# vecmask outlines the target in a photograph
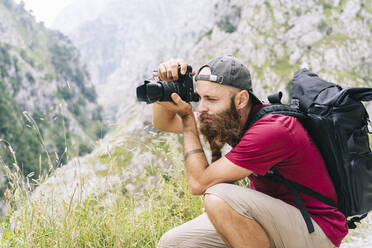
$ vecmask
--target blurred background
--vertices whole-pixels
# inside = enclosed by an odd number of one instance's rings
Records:
[[[151,197],[145,194],[169,183],[170,177],[177,178],[174,170],[182,169],[181,136],[160,133],[151,127],[151,106],[136,101],[135,88],[149,78],[160,62],[173,58],[183,58],[196,69],[211,58],[232,53],[250,68],[255,94],[265,101],[268,94],[282,90],[288,101],[291,77],[296,70],[306,67],[327,80],[346,87],[355,86],[372,87],[372,2],[368,0],[313,0],[307,1],[285,0],[67,0],[0,0],[0,185],[1,211],[5,221],[3,243],[12,247],[26,243],[42,244],[29,229],[18,229],[13,225],[36,209],[28,207],[21,215],[20,206],[34,206],[27,201],[39,202],[40,218],[54,219],[68,207],[80,207],[93,197],[96,202],[92,205],[107,208],[119,199],[137,199],[137,203],[127,210],[137,218]],[[124,237],[119,235],[109,246],[116,247],[132,244],[136,247],[153,247],[158,237],[176,222],[155,228],[150,236],[136,237],[133,233]],[[349,235],[342,247],[371,247],[371,219],[367,219],[358,232]],[[195,215],[187,209],[198,209],[198,204],[186,205],[173,216],[182,216],[179,223]],[[72,238],[62,247],[93,246],[102,247],[102,244],[74,243],[76,239]],[[184,188],[176,188],[173,193],[182,200]],[[131,223],[134,231],[147,229],[140,225],[137,230]],[[44,240],[46,247],[55,247],[48,241]],[[34,226],[34,219],[24,222]],[[372,114],[372,103],[366,107]],[[25,235],[16,235],[17,231],[22,230]]]

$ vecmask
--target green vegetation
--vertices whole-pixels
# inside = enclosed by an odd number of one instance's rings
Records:
[[[127,197],[126,192],[116,192],[114,196],[115,200],[112,205],[103,207],[100,199],[93,196],[79,206],[68,206],[61,212],[58,220],[48,216],[46,208],[35,200],[22,205],[20,209],[15,213],[17,217],[11,221],[21,222],[19,228],[12,228],[10,219],[5,219],[2,226],[3,233],[2,244],[8,247],[106,247],[154,247],[161,236],[166,231],[199,215],[202,210],[202,203],[201,198],[192,196],[188,193],[184,178],[179,174],[175,174],[170,178],[157,181],[159,189],[154,190],[146,188],[142,198],[132,199]]]
[[[217,21],[217,26],[223,31],[227,33],[232,33],[236,31],[237,27],[238,24],[241,18],[241,16],[242,8],[239,6],[233,5],[233,12],[235,13],[225,15],[218,23]],[[238,22],[235,21],[237,20]]]
[[[4,78],[9,76],[8,71],[12,63],[11,62],[11,58],[6,48],[7,47],[1,47],[0,45],[0,78]]]
[[[326,34],[327,35],[331,35],[333,30],[331,26],[324,20],[321,20],[318,25],[317,27],[318,31]]]
[[[297,8],[294,10],[295,15],[298,17],[302,15],[302,13],[301,9]],[[292,12],[294,8],[292,6]]]
[[[189,192],[182,165],[181,152],[175,156],[169,151],[175,144],[164,139],[154,137],[155,143],[151,146],[141,144],[161,156],[165,156],[173,162],[166,172],[155,166],[148,167],[143,175],[138,175],[133,183],[137,182],[140,192],[132,196],[124,186],[110,192],[111,203],[107,205],[107,195],[103,196],[90,195],[87,199],[77,204],[75,200],[71,199],[65,204],[59,204],[57,214],[51,211],[53,203],[43,202],[37,199],[29,199],[30,192],[22,175],[8,172],[13,182],[6,193],[7,198],[8,214],[2,221],[1,225],[2,233],[1,244],[6,247],[115,247],[154,247],[161,236],[168,230],[200,215],[203,207],[202,198],[193,196]],[[126,139],[124,146],[117,147],[110,155],[102,155],[101,160],[105,163],[119,163],[131,153],[124,149],[128,145],[139,145],[136,141]],[[145,178],[155,174],[158,178],[154,185],[146,184]],[[105,176],[110,175],[103,172],[99,176]]]
[[[204,33],[199,36],[196,43],[198,43],[205,37],[209,39],[210,39],[213,31],[213,29],[210,29],[210,30]]]
[[[10,165],[13,165],[13,160],[12,153],[9,149],[9,144],[11,144],[17,156],[17,160],[22,171],[26,175],[32,172],[36,173],[36,177],[41,172],[39,169],[39,158],[43,153],[37,135],[33,130],[29,128],[31,123],[26,120],[22,112],[12,97],[7,94],[4,83],[0,80],[0,138],[7,142],[0,145],[0,155],[4,162]]]
[[[320,32],[322,32],[326,31],[326,30],[328,26],[326,21],[325,20],[321,20],[318,25],[317,27]]]
[[[50,45],[49,49],[51,53],[51,62],[55,69],[58,74],[62,76],[64,80],[72,79],[71,78],[72,73],[73,75],[73,70],[74,69],[69,66],[70,60],[73,56],[74,55],[74,51],[72,47],[69,47],[65,45],[60,45],[57,43],[53,43],[55,44]]]
[[[16,171],[12,155],[16,155],[20,173],[24,175],[33,174],[29,179],[34,179],[44,176],[54,167],[58,167],[66,163],[72,157],[86,154],[92,151],[95,139],[102,138],[109,130],[103,123],[103,109],[96,104],[97,95],[93,87],[87,87],[90,76],[80,61],[79,53],[66,36],[56,31],[47,30],[42,24],[36,22],[34,18],[25,10],[23,2],[17,4],[12,0],[0,0],[1,11],[7,12],[15,25],[13,32],[15,37],[21,40],[24,45],[20,48],[0,42],[0,157],[3,163],[9,165],[11,171]],[[56,88],[55,92],[44,91],[40,95],[38,90],[46,87]],[[41,107],[37,105],[39,101],[46,104]],[[0,188],[0,198],[4,192]],[[81,129],[77,132],[73,130]]]
[[[93,147],[90,146],[86,144],[80,144],[79,147],[78,155],[80,156],[84,156],[83,155],[91,153],[93,151]]]
[[[34,61],[27,53],[27,51],[22,49],[20,53],[21,56],[24,61],[25,61],[33,67],[35,66],[35,62]]]
[[[330,18],[333,10],[334,8],[334,6],[333,5],[328,2],[330,1],[325,0],[321,0],[319,4],[323,7],[323,10],[325,14],[328,17],[326,18]]]
[[[350,39],[347,35],[340,33],[332,33],[320,40],[312,44],[312,47],[309,48],[316,48],[320,46],[335,47],[340,45],[347,41],[353,42],[356,40],[351,38]]]
[[[227,33],[233,33],[236,29],[236,28],[230,21],[228,17],[225,17],[225,19],[217,25],[221,28],[220,29]]]
[[[271,68],[277,75],[282,75],[288,77],[290,77],[295,69],[294,66],[290,65],[289,60],[289,56],[287,55],[277,61],[276,62]]]
[[[35,82],[35,79],[32,75],[31,73],[27,72],[26,75],[27,80],[32,84],[36,83]]]

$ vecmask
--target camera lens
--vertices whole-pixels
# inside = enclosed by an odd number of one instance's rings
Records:
[[[194,101],[198,101],[199,99],[198,95],[194,92],[192,70],[191,66],[188,66],[186,74],[182,75],[180,73],[180,67],[178,68],[179,78],[176,82],[172,81],[171,82],[161,81],[153,81],[145,80],[143,85],[137,87],[137,97],[139,101],[143,101],[148,104],[152,103],[156,101],[172,101],[170,95],[173,93],[177,93],[181,98],[183,100],[187,102]]]
[[[184,96],[183,89],[183,84],[175,82],[162,82],[163,88],[164,89],[163,94],[164,92],[163,97],[161,100],[162,101],[172,101],[170,96],[172,93],[176,93],[182,98],[183,94]]]
[[[137,97],[139,101],[143,101],[149,104],[162,99],[163,97],[163,87],[161,83],[151,81],[141,86],[137,87]]]

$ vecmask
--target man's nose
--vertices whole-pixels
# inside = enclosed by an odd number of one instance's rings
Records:
[[[201,99],[197,108],[197,111],[200,113],[205,113],[209,111],[209,110],[206,105],[204,101],[202,100]]]

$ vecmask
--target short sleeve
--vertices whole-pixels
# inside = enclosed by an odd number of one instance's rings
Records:
[[[259,120],[246,132],[241,140],[225,157],[233,163],[250,170],[258,174],[263,175],[271,168],[275,165],[279,164],[283,161],[285,161],[295,153],[296,147],[294,140],[288,128],[285,123],[285,119],[281,118],[284,116],[276,115],[269,115]]]

